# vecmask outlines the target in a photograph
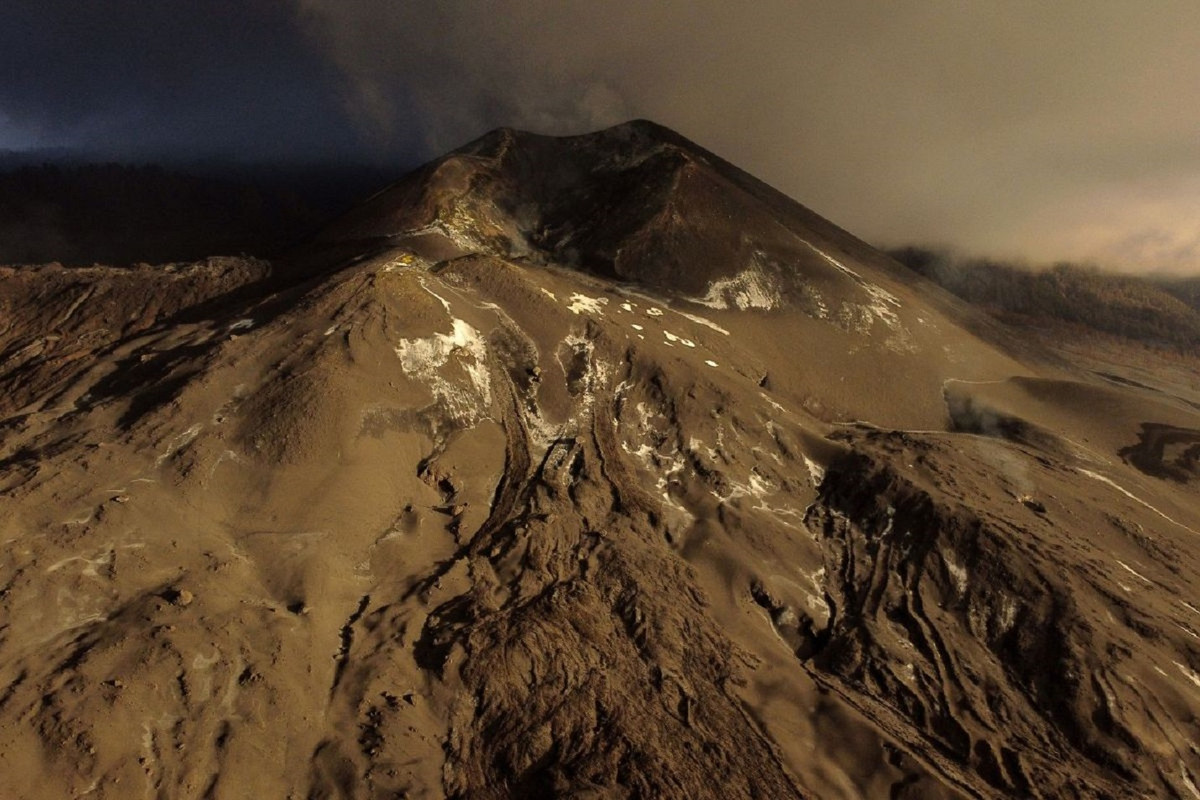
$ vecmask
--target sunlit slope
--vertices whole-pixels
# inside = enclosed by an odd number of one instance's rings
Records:
[[[97,268],[73,283],[47,273],[10,272],[0,294],[17,323],[0,332],[3,386],[22,394],[0,421],[0,763],[15,796],[308,797],[1184,797],[1200,774],[1200,603],[1197,591],[1195,482],[1185,474],[1200,416],[1135,389],[1025,362],[976,336],[978,316],[839,229],[678,136],[645,122],[563,140],[500,130],[399,181],[267,274],[202,265],[144,277],[134,325],[112,326],[111,307],[90,304],[129,274]]]

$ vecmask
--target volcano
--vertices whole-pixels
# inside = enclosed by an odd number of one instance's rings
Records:
[[[644,121],[565,139],[500,129],[403,177],[277,261],[223,258],[153,268],[14,266],[0,272],[0,767],[5,797],[176,798],[717,798],[1200,797],[1200,388],[1193,373],[1158,375],[1062,357],[985,316],[799,204],[673,132]]]

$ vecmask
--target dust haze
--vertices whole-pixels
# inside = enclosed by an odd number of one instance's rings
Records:
[[[420,118],[431,154],[458,144],[490,127],[508,125],[555,133],[580,132],[633,117],[648,117],[679,130],[866,237],[884,244],[923,240],[1003,257],[1086,260],[1150,270],[1195,271],[1200,234],[1195,207],[1200,171],[1193,143],[1200,120],[1200,105],[1188,101],[1200,91],[1200,9],[1184,3],[1136,7],[1119,3],[910,4],[765,2],[747,8],[718,3],[461,3],[457,4],[301,1],[308,29],[350,80],[349,100],[358,119],[383,140]]]
[[[1194,145],[1200,121],[1200,8],[1188,3],[1012,2],[997,6],[964,3],[762,2],[741,8],[715,2],[456,2],[360,0],[225,0],[167,9],[126,0],[81,5],[63,0],[12,0],[0,30],[0,150],[66,146],[103,158],[189,161],[197,158],[300,159],[385,164],[398,175],[497,126],[513,126],[549,133],[581,133],[636,117],[653,119],[690,137],[878,245],[947,244],[968,254],[1046,262],[1063,259],[1148,271],[1200,271],[1200,157]]]

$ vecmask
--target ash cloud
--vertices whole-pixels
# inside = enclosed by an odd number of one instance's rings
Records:
[[[769,2],[738,6],[715,2],[462,2],[458,3],[301,0],[310,32],[347,76],[359,118],[383,136],[408,123],[412,109],[426,130],[428,154],[454,146],[493,126],[509,125],[554,133],[578,132],[641,115],[669,125],[750,170],[860,235],[883,244],[936,240],[988,255],[1115,262],[1138,268],[1196,269],[1191,243],[1200,235],[1192,184],[1200,175],[1193,147],[1200,118],[1200,6],[1166,2],[1147,7],[1115,2],[1007,3],[1002,6],[944,3],[916,4]]]
[[[204,5],[12,0],[0,31],[0,149],[36,142],[151,155],[226,152],[250,159],[301,154],[395,163],[398,171],[502,125],[560,134],[594,129],[635,117],[654,118],[714,150],[868,240],[887,246],[916,242],[947,243],[964,252],[1035,261],[1082,260],[1142,269],[1198,271],[1200,156],[1195,147],[1200,117],[1200,6],[1189,3],[1134,4],[1101,0],[1002,4],[764,1],[741,7],[709,0],[641,2],[360,0],[215,0]]]

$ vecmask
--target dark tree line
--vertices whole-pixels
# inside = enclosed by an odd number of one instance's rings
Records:
[[[1200,277],[1187,278],[1161,279],[1157,281],[1164,290],[1196,310],[1200,312]]]
[[[1122,337],[1190,352],[1200,351],[1200,279],[1149,278],[1103,272],[1092,267],[1060,263],[1042,271],[985,258],[958,258],[947,252],[922,247],[907,247],[888,251],[892,257],[961,298],[996,313],[1067,322]]]

